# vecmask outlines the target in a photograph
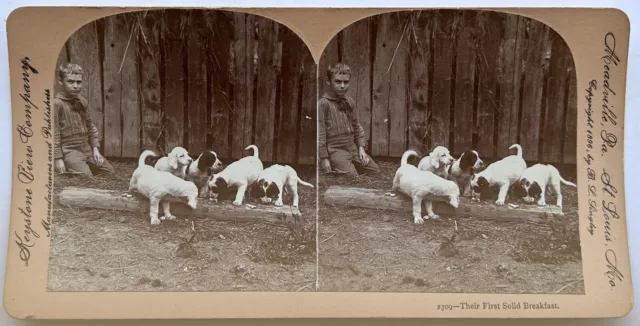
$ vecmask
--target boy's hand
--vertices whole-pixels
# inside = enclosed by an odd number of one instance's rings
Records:
[[[98,148],[96,147],[94,147],[93,150],[94,159],[97,165],[101,166],[104,162],[104,158],[100,153]]]
[[[369,161],[369,158],[364,149],[364,147],[359,147],[359,156],[361,160],[361,162],[365,165],[367,165]]]
[[[326,172],[330,172],[331,171],[331,167],[330,160],[327,158],[322,158],[320,162],[321,169]]]
[[[56,159],[54,164],[55,168],[55,171],[59,173],[62,173],[66,172],[66,168],[63,159]]]

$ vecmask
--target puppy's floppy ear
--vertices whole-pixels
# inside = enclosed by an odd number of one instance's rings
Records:
[[[278,195],[280,191],[279,190],[277,186],[276,186],[274,182],[271,182],[268,186],[266,190],[266,193],[267,197],[274,198]]]
[[[475,156],[472,152],[468,151],[464,151],[460,158],[460,168],[465,171],[471,168],[475,164],[475,160],[474,156]]]
[[[168,154],[168,161],[171,168],[176,169],[178,168],[178,163],[176,155],[176,153],[172,152]]]
[[[489,182],[485,178],[481,176],[480,178],[479,176],[477,183],[479,186],[484,188],[489,186]]]
[[[542,192],[541,188],[538,183],[534,181],[534,182],[531,183],[529,188],[528,191],[528,195],[531,197],[537,198],[541,196]]]
[[[262,179],[260,179],[260,180],[252,185],[250,191],[250,196],[254,198],[261,198],[265,196],[265,194],[262,184],[264,180]]]
[[[439,169],[440,165],[440,161],[438,157],[430,156],[431,165],[436,169]]]

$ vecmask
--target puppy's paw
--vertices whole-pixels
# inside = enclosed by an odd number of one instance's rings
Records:
[[[420,225],[424,223],[424,221],[422,217],[415,217],[414,220],[414,224],[416,224]]]
[[[538,206],[546,206],[546,202],[543,200],[538,200],[537,203]]]
[[[271,203],[272,199],[267,197],[263,197],[262,196],[261,201],[263,204],[267,204]]]
[[[151,218],[150,224],[153,225],[159,225],[161,222],[159,218],[158,217],[155,217]]]
[[[282,206],[283,206],[283,204],[282,200],[279,200],[275,202],[274,205],[279,207]]]
[[[530,197],[525,197],[524,199],[525,203],[532,204],[535,200],[534,198]]]
[[[293,208],[298,209],[299,209],[299,206],[297,205],[292,205]]]
[[[439,219],[440,217],[440,216],[434,213],[434,214],[429,215],[424,217],[425,221],[427,219]]]
[[[160,218],[163,220],[175,220],[176,218],[176,216],[170,215],[164,215],[164,216]]]
[[[242,202],[238,200],[234,200],[236,201],[233,201],[233,205],[237,206],[241,206],[242,204]]]
[[[503,206],[504,204],[504,200],[497,200],[496,199],[495,204],[499,206]]]

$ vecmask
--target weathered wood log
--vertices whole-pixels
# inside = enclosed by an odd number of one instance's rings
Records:
[[[179,218],[187,216],[219,220],[246,221],[262,220],[274,223],[284,223],[292,221],[293,217],[301,216],[299,210],[287,205],[280,207],[269,205],[256,204],[254,208],[247,207],[246,203],[241,206],[235,206],[230,203],[216,203],[199,197],[196,209],[192,209],[183,202],[172,202],[171,213]],[[66,187],[57,195],[57,202],[61,205],[77,206],[88,208],[149,213],[149,203],[148,199],[138,194],[131,197],[123,196],[124,192],[120,191],[86,188]],[[160,206],[158,214],[162,214],[162,207]]]
[[[493,203],[473,202],[467,197],[460,198],[459,208],[455,209],[447,203],[444,197],[430,197],[434,202],[434,213],[445,216],[472,217],[480,219],[506,221],[527,221],[537,223],[546,223],[555,217],[564,215],[561,209],[555,206],[539,207],[535,205],[520,205],[516,208],[507,205],[498,206]],[[401,194],[393,196],[385,195],[386,191],[382,190],[332,186],[327,189],[323,196],[326,203],[336,205],[341,205],[373,209],[406,212],[412,212],[412,204],[410,198]],[[423,208],[423,216],[426,212]]]

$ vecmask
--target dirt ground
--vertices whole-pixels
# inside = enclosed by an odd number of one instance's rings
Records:
[[[563,219],[546,225],[536,225],[524,222],[507,222],[483,221],[480,216],[453,218],[443,216],[438,220],[428,220],[422,225],[414,225],[410,212],[402,213],[332,206],[323,202],[323,193],[330,185],[338,185],[391,190],[392,179],[399,162],[379,162],[382,171],[380,176],[339,177],[321,174],[319,178],[319,243],[319,292],[339,291],[477,293],[549,293],[584,294],[577,211],[577,193],[574,187],[562,186],[565,215]],[[575,171],[560,171],[570,181],[576,181]]]
[[[158,226],[150,226],[148,212],[134,213],[54,205],[48,284],[48,291],[316,291],[316,194],[315,189],[299,186],[301,218],[295,226],[277,225],[259,221],[242,223],[218,221],[180,216],[174,221],[164,221]],[[132,160],[112,162],[118,174],[114,176],[99,176],[89,179],[65,175],[55,175],[55,193],[67,186],[121,190],[125,192],[136,163]],[[315,167],[295,167],[303,180],[315,184]],[[284,204],[291,204],[291,196],[285,196]]]

